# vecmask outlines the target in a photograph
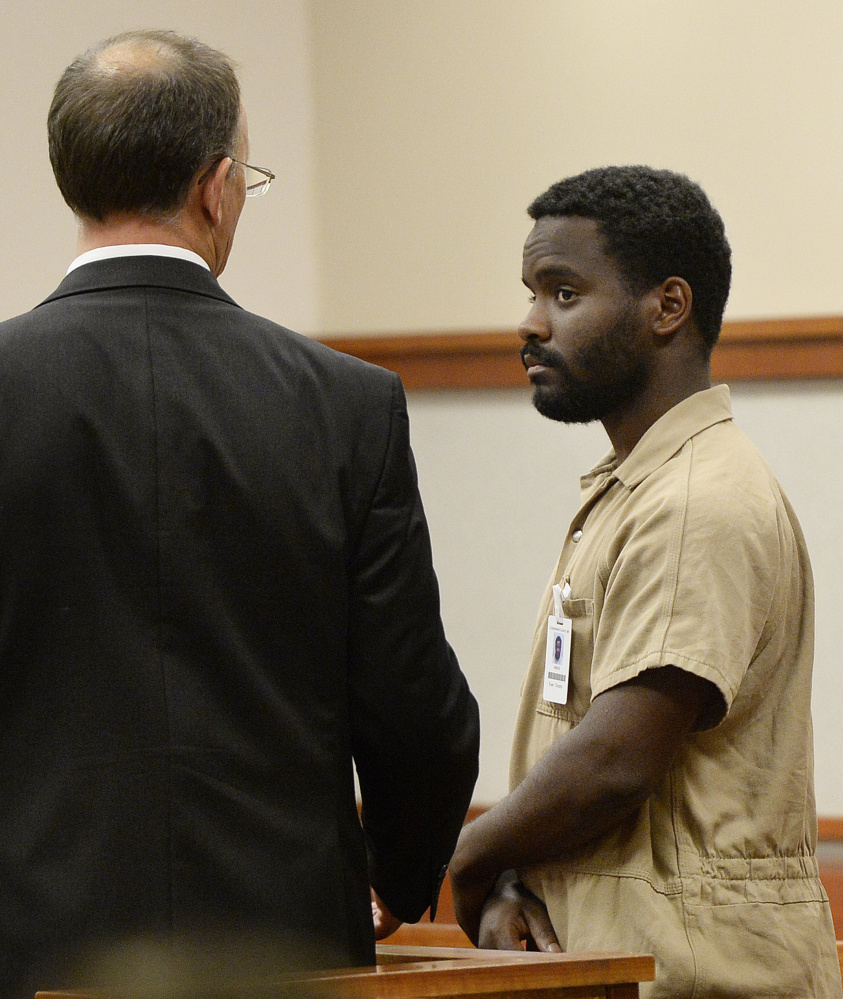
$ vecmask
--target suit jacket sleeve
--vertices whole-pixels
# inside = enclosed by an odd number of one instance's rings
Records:
[[[391,414],[382,469],[352,556],[350,622],[350,702],[353,748],[362,797],[362,819],[368,848],[371,883],[393,914],[405,921],[416,921],[436,899],[444,865],[449,861],[470,801],[478,770],[479,723],[477,705],[447,641],[440,618],[438,586],[433,568],[430,542],[409,441],[409,426],[403,390],[397,376],[393,384]]]

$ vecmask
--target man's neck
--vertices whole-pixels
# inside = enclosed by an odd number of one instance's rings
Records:
[[[618,462],[625,460],[649,428],[666,413],[684,399],[698,392],[712,387],[710,373],[707,368],[696,372],[697,377],[688,379],[680,385],[675,385],[659,390],[651,390],[637,398],[623,413],[616,413],[603,419],[602,423],[613,446]]]
[[[131,215],[112,215],[102,223],[87,219],[78,221],[77,253],[81,254],[90,250],[109,246],[154,244],[178,247],[197,253],[211,267],[212,263],[208,258],[207,250],[179,217],[169,223]]]

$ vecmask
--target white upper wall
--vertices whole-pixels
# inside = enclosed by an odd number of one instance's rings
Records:
[[[317,108],[318,257],[321,329],[337,332],[508,328],[520,321],[527,300],[519,284],[521,246],[531,225],[524,212],[531,199],[562,176],[604,164],[642,162],[685,172],[702,184],[724,217],[736,259],[730,318],[843,313],[843,5],[837,0],[793,4],[771,0],[366,0],[314,0],[313,13]]]

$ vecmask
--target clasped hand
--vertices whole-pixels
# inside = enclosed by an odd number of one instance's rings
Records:
[[[381,940],[391,935],[403,924],[402,920],[394,916],[375,891],[374,888],[370,888],[372,913],[376,940]]]
[[[466,892],[459,887],[459,880],[453,885],[457,917],[469,937],[482,949],[521,950],[526,943],[527,949],[545,952],[560,952],[562,948],[559,944],[543,902],[525,887],[513,869],[500,875],[480,906],[479,913],[473,919],[471,909],[476,911],[477,897],[470,889]]]

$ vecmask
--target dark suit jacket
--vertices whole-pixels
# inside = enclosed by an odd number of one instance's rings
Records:
[[[334,351],[240,309],[198,265],[165,258],[134,257],[84,265],[34,311],[0,325],[0,962],[3,981],[30,971],[64,946],[142,928],[245,925],[291,928],[325,938],[344,964],[373,960],[369,880],[398,917],[417,920],[433,899],[439,872],[453,848],[477,775],[477,708],[443,634],[428,536],[409,445],[405,400],[398,377]],[[359,773],[365,834],[357,817],[352,757]]]

